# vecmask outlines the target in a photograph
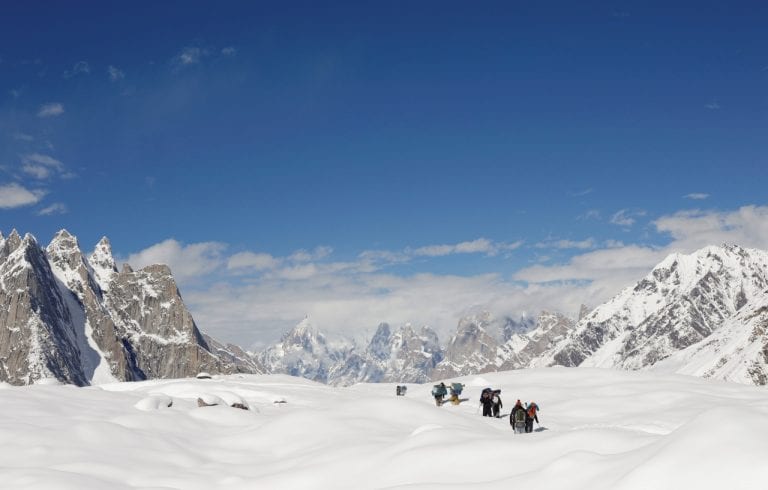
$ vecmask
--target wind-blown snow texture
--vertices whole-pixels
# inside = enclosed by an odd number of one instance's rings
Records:
[[[193,490],[234,488],[327,489],[444,489],[519,488],[612,490],[669,489],[762,489],[768,477],[768,393],[761,388],[684,376],[587,368],[550,368],[493,373],[444,380],[465,383],[465,403],[436,407],[429,393],[431,384],[409,385],[406,396],[395,396],[395,384],[361,384],[342,389],[283,375],[228,375],[206,379],[160,380],[80,388],[42,384],[22,387],[0,386],[1,488],[18,490],[48,488],[82,490],[157,488]],[[531,434],[513,434],[507,419],[482,418],[477,412],[479,392],[486,386],[501,389],[505,416],[517,398],[541,405],[540,424]],[[248,411],[223,406],[197,407],[197,398],[228,403],[239,401],[250,407]]]

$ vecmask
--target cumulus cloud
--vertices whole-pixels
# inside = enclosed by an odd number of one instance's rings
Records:
[[[173,239],[169,239],[129,256],[125,260],[135,268],[139,268],[154,264],[164,264],[170,266],[178,282],[190,281],[213,272],[224,264],[223,252],[226,248],[225,244],[217,242],[207,242],[185,245]]]
[[[256,271],[269,270],[277,268],[282,264],[282,260],[274,257],[271,254],[263,253],[242,252],[232,255],[227,262],[227,269],[231,270],[244,269],[251,269]]]
[[[30,190],[16,183],[0,185],[0,209],[8,209],[26,206],[36,204],[45,196],[46,192],[42,190]]]
[[[64,106],[60,103],[49,103],[41,106],[37,114],[38,117],[45,118],[58,116],[64,113]]]
[[[302,281],[292,281],[287,288],[283,277],[274,277],[241,287],[220,284],[206,291],[195,291],[185,295],[199,324],[226,337],[247,345],[259,339],[272,342],[308,314],[326,332],[354,337],[368,336],[381,321],[396,325],[411,322],[417,325],[429,325],[437,329],[445,340],[468,307],[483,305],[494,308],[494,311],[517,310],[526,300],[519,287],[502,281],[495,275],[467,277],[426,274],[403,277],[386,274],[350,276],[311,271]]]
[[[597,306],[640,279],[670,253],[690,253],[704,246],[729,242],[749,247],[768,248],[768,207],[746,206],[729,212],[695,210],[683,211],[658,218],[652,224],[657,232],[669,238],[668,244],[655,246],[622,243],[618,241],[598,242],[591,238],[580,241],[554,241],[549,244],[584,251],[559,264],[527,266],[508,277],[498,274],[464,276],[424,273],[397,276],[386,270],[387,265],[407,263],[415,258],[441,257],[450,253],[491,253],[495,242],[486,239],[396,251],[365,251],[349,262],[332,261],[323,247],[280,257],[262,253],[242,252],[223,258],[223,244],[202,244],[183,246],[170,239],[141,253],[143,263],[166,261],[182,279],[208,274],[220,267],[218,279],[184,285],[184,296],[200,327],[215,336],[244,345],[274,341],[308,314],[323,331],[355,337],[368,336],[383,320],[397,326],[406,322],[434,327],[444,341],[455,330],[458,320],[470,309],[486,309],[499,316],[536,315],[544,309],[575,315],[581,304]]]
[[[697,210],[680,212],[660,218],[653,223],[659,232],[669,234],[673,240],[672,246],[682,252],[688,252],[709,245],[717,245],[725,243],[731,243],[752,248],[768,249],[768,206],[756,206],[752,205],[742,207],[735,211],[729,212],[721,212]]]

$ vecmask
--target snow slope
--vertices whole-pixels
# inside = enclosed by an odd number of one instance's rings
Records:
[[[429,394],[430,385],[408,385],[407,396],[396,397],[394,384],[360,384],[343,389],[283,375],[233,375],[202,379],[160,380],[82,388],[44,384],[20,387],[0,385],[0,489],[214,489],[237,488],[292,489],[425,489],[470,488],[613,489],[761,489],[768,478],[768,392],[761,388],[684,376],[584,368],[551,368],[493,373],[447,380],[465,382],[465,403],[436,407]],[[487,386],[501,389],[507,415],[516,398],[535,401],[542,407],[540,425],[532,434],[513,434],[506,419],[483,418],[477,414],[479,391]],[[196,398],[248,404],[250,411],[220,406],[198,408]]]

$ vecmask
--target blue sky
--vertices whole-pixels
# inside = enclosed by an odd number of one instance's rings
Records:
[[[257,2],[162,2],[137,6],[110,2],[20,2],[4,6],[0,29],[0,229],[34,233],[43,244],[61,227],[72,231],[88,251],[105,234],[122,260],[170,262],[201,328],[245,345],[269,342],[308,313],[321,328],[348,332],[373,329],[379,321],[426,323],[448,331],[471,308],[489,308],[500,314],[534,314],[542,307],[572,313],[581,302],[603,302],[672,251],[688,251],[723,239],[766,249],[766,179],[768,140],[768,5],[760,3],[572,2],[511,3],[421,2],[287,2],[281,6]]]

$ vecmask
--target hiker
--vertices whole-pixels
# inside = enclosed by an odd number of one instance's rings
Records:
[[[445,385],[442,381],[439,385],[434,385],[432,391],[432,395],[434,396],[436,404],[438,407],[442,405],[443,397],[447,394],[447,390]]]
[[[498,390],[493,392],[492,401],[492,407],[493,417],[500,418],[500,411],[503,406],[500,396],[500,390]]]
[[[492,417],[493,395],[493,391],[489,388],[487,388],[482,391],[480,401],[483,407],[483,416]]]
[[[533,425],[534,419],[538,425],[539,423],[537,413],[539,409],[538,405],[534,402],[529,403],[531,404],[526,404],[525,432],[530,434],[533,430]]]
[[[451,383],[450,390],[451,396],[450,400],[452,404],[457,405],[460,403],[460,396],[463,390],[464,385],[460,383]]]
[[[515,432],[516,433],[524,433],[525,431],[526,410],[522,404],[522,402],[518,399],[510,414],[510,424]]]

